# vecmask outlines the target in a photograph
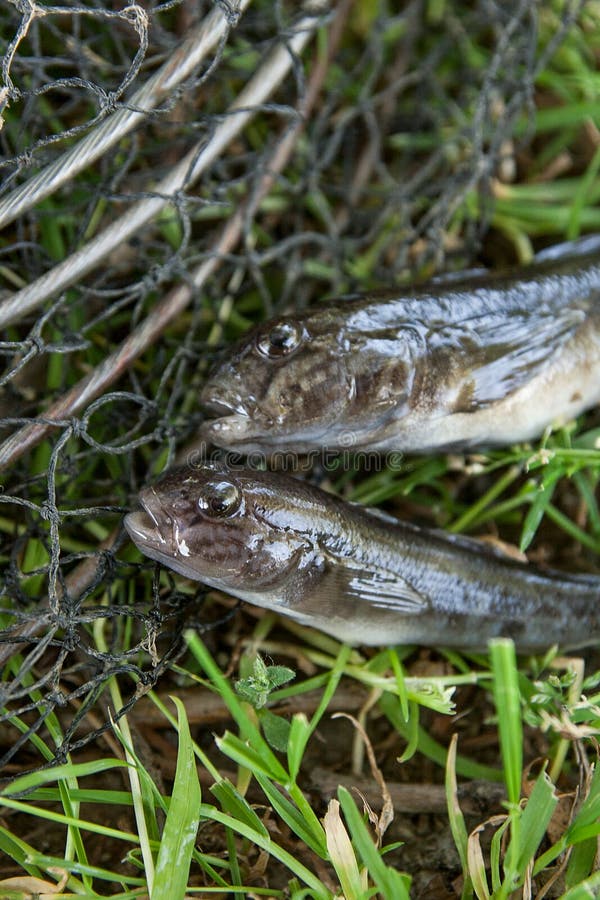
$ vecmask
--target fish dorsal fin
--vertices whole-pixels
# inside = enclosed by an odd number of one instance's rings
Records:
[[[600,235],[596,234],[591,234],[569,241],[547,247],[537,253],[534,258],[533,262],[541,262],[565,259],[571,259],[578,256],[586,256],[592,254],[597,254],[600,260]]]
[[[359,502],[353,501],[345,501],[362,512],[365,512],[374,517],[387,524],[398,525],[399,521],[397,517],[390,513],[377,507],[365,506]]]
[[[440,273],[431,277],[426,283],[426,285],[433,284],[437,286],[444,286],[449,285],[453,286],[458,283],[472,279],[476,279],[483,278],[490,275],[490,270],[483,266]]]

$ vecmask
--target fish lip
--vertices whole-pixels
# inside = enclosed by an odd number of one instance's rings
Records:
[[[267,454],[281,452],[297,454],[313,454],[321,451],[328,444],[322,444],[330,430],[329,426],[315,431],[309,435],[279,425],[275,422],[265,423],[257,423],[245,414],[234,414],[204,422],[200,430],[200,435],[206,442],[233,452]]]
[[[205,399],[201,396],[201,401],[203,406],[213,414],[224,417],[231,414],[242,414],[241,409],[237,408],[227,401],[213,398],[209,400]]]
[[[159,531],[152,519],[144,510],[137,510],[126,515],[124,521],[124,525],[134,543],[139,546],[160,546],[163,541]]]
[[[159,516],[168,524],[171,518],[166,517],[159,500],[153,488],[148,490],[142,492],[139,499],[142,508],[126,515],[124,521],[125,528],[136,545],[144,547],[153,547],[159,549],[165,548],[168,542],[162,533]]]
[[[201,428],[203,436],[218,446],[229,446],[233,444],[242,444],[253,438],[264,438],[266,433],[264,428],[256,426],[247,413],[243,412],[236,412],[205,422]]]
[[[214,414],[221,416],[226,416],[232,414],[249,415],[249,411],[242,399],[241,395],[229,386],[224,386],[216,382],[209,380],[204,386],[200,393],[200,401],[201,405]]]

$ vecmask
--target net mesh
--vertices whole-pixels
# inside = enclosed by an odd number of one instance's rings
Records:
[[[5,674],[0,687],[0,777],[51,761],[30,738],[36,732],[59,760],[110,726],[107,678],[123,675],[125,706],[110,713],[118,719],[181,653],[183,626],[210,627],[202,609],[203,589],[177,586],[167,574],[135,578],[141,567],[122,533],[121,519],[145,481],[170,463],[201,422],[197,394],[215,352],[256,318],[307,305],[324,295],[399,282],[410,273],[428,274],[445,261],[466,265],[481,247],[496,181],[512,177],[517,146],[526,146],[536,76],[572,29],[585,27],[585,4],[519,2],[337,4],[335,11],[285,2],[151,2],[119,8],[102,0],[51,6],[26,0],[0,6],[0,34],[4,35],[1,101],[0,300],[2,372],[0,402],[1,527],[2,583],[0,655]],[[539,15],[552,19],[540,42]],[[277,71],[272,55],[278,48],[286,71]]]

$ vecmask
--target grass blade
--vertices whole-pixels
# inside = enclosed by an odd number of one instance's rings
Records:
[[[336,800],[331,800],[323,821],[325,829],[329,857],[339,879],[343,895],[348,900],[362,900],[365,887],[351,841],[339,813],[340,803]]]
[[[507,639],[499,639],[490,642],[491,665],[494,676],[493,691],[497,713],[499,734],[508,799],[511,804],[518,804],[521,792],[522,760],[523,751],[521,710],[515,649],[512,641]]]
[[[373,881],[378,888],[382,896],[396,900],[409,900],[408,885],[407,877],[402,875],[398,872],[385,864],[351,795],[345,788],[339,787],[338,796],[355,846]]]
[[[597,871],[587,879],[563,894],[560,900],[591,900],[598,897],[600,892],[600,872]]]
[[[150,900],[183,900],[186,891],[192,854],[194,848],[200,817],[201,794],[188,722],[183,703],[178,698],[172,697],[178,709],[179,743],[175,781],[156,863],[154,883]]]
[[[275,787],[268,778],[257,771],[254,775],[274,810],[297,836],[322,859],[327,859],[327,849],[323,829],[314,812],[312,821],[302,814],[302,812]]]
[[[218,801],[224,811],[233,817],[245,823],[250,827],[262,834],[266,839],[268,836],[268,831],[256,813],[245,799],[228,780],[224,779],[211,786],[210,791]]]
[[[543,838],[558,801],[553,784],[546,773],[542,771],[536,781],[522,814],[520,831],[521,839],[517,866],[520,871],[524,871],[534,857]]]
[[[289,771],[291,779],[295,781],[299,772],[306,746],[312,732],[305,714],[298,713],[293,716],[290,730],[287,751]]]
[[[472,832],[468,839],[467,857],[468,861],[468,871],[478,900],[490,900],[490,894],[486,877],[485,864],[479,836],[481,828]]]
[[[15,779],[0,792],[1,796],[12,796],[31,791],[37,787],[66,778],[77,778],[87,775],[96,774],[119,767],[127,767],[127,762],[114,758],[107,758],[94,760],[90,762],[74,764],[68,763],[28,774]]]
[[[554,470],[546,475],[543,480],[525,517],[523,525],[519,548],[523,552],[529,547],[532,541],[552,499],[557,482],[563,474],[563,470],[558,464]]]
[[[458,791],[455,766],[458,737],[455,733],[452,738],[448,751],[445,780],[446,799],[448,810],[449,822],[452,834],[460,858],[465,880],[468,876],[467,872],[468,834],[463,815],[458,800]]]

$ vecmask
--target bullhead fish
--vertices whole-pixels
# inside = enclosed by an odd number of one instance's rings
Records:
[[[233,451],[275,451],[310,452],[320,448],[422,452],[498,446],[528,440],[540,435],[547,426],[561,424],[600,402],[600,235],[595,235],[545,250],[527,267],[507,273],[482,271],[441,277],[414,289],[344,297],[304,313],[276,318],[252,330],[211,373],[200,400],[217,418],[204,424],[201,437]]]
[[[280,473],[229,468],[210,461],[197,468],[182,467],[171,470],[140,494],[141,510],[128,514],[124,522],[132,539],[144,554],[177,572],[253,604],[272,610],[352,644],[384,645],[413,643],[483,650],[491,637],[512,637],[520,650],[542,650],[554,643],[571,649],[600,639],[600,577],[543,571],[516,561],[476,541],[406,524],[344,501],[309,484]]]

